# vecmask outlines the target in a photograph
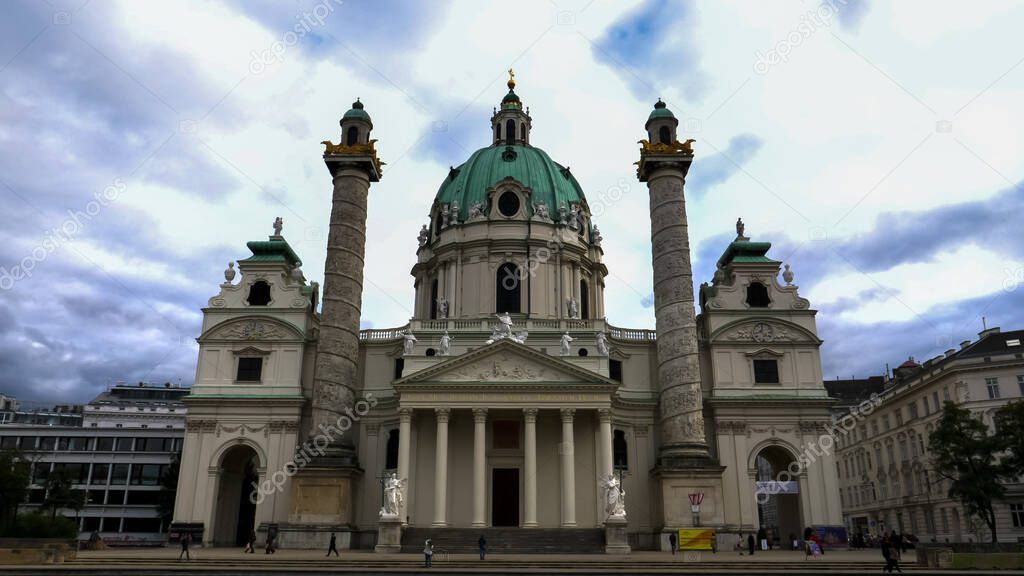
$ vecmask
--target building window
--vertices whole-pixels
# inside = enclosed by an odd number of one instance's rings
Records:
[[[1018,503],[1016,504],[1010,504],[1010,508],[1012,524],[1013,528],[1024,528],[1024,504]]]
[[[392,470],[397,468],[398,463],[399,435],[400,431],[397,429],[391,429],[389,432],[386,446],[385,465],[385,469]]]
[[[247,301],[250,306],[265,306],[269,304],[271,300],[271,296],[270,285],[266,282],[261,280],[255,282],[251,285]]]
[[[890,431],[891,429],[891,422],[888,414],[887,414],[883,416],[883,426],[885,431]]]
[[[998,382],[998,378],[986,378],[985,381],[987,391],[989,399],[1000,399],[1000,391]]]
[[[623,430],[615,430],[613,436],[613,465],[614,469],[623,470],[628,470],[628,451],[625,433]]]
[[[404,369],[404,358],[397,358],[394,362],[394,367],[393,376],[395,380],[402,378],[402,374]]]
[[[950,397],[948,387],[947,388],[943,388],[943,400],[944,402],[948,402],[950,401]]]
[[[236,381],[241,382],[261,382],[263,357],[242,357],[238,359],[238,365]]]
[[[359,132],[357,127],[353,126],[348,128],[346,136],[346,145],[351,146],[357,144],[358,140]]]
[[[515,121],[512,119],[507,119],[505,128],[506,134],[506,143],[510,145],[514,144],[515,134]]]
[[[1018,375],[1017,378],[1020,394],[1023,398],[1024,396],[1024,375]]]
[[[883,466],[882,452],[880,447],[875,447],[876,464],[878,468],[882,468]]]
[[[918,418],[918,408],[915,400],[908,405],[909,414],[909,418],[912,420]]]
[[[659,129],[659,139],[660,143],[665,144],[671,144],[671,137],[670,128],[667,126],[661,126]]]
[[[430,295],[430,319],[437,319],[438,315],[438,291],[439,293],[438,279],[434,278],[431,282]]]
[[[777,360],[753,359],[754,380],[755,384],[775,384],[779,383],[779,379],[778,364]]]
[[[521,311],[520,296],[521,278],[518,266],[511,263],[504,263],[498,269],[496,276],[496,312],[500,313],[504,312],[517,313]]]
[[[746,302],[749,307],[769,307],[770,303],[767,287],[759,282],[753,282],[747,286],[747,295]]]
[[[879,432],[878,423],[876,419],[872,419],[871,422],[871,427],[872,435],[878,435]]]
[[[892,444],[888,444],[886,447],[887,451],[888,462],[890,466],[895,465],[895,457],[894,448]]]
[[[609,376],[611,379],[621,383],[623,381],[622,368],[622,363],[620,360],[610,359],[609,362]]]
[[[520,127],[520,138],[525,144],[525,142],[527,138],[526,124],[521,122]]]
[[[585,320],[589,318],[590,315],[589,310],[589,290],[587,282],[581,279],[580,284],[580,318]]]
[[[937,390],[932,393],[933,409],[936,413],[937,412],[941,411],[940,403]]]
[[[948,510],[945,508],[940,509],[940,514],[942,529],[942,533],[949,533],[949,523]]]
[[[902,408],[897,408],[894,413],[896,421],[896,425],[898,426],[902,426],[904,422]]]
[[[510,191],[502,193],[498,200],[498,211],[504,216],[510,218],[515,216],[518,214],[521,205],[519,197],[516,193]]]

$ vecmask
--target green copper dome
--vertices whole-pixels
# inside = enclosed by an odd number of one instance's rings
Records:
[[[358,100],[352,104],[352,108],[343,115],[343,120],[355,118],[366,120],[367,122],[371,122],[371,119],[369,115],[364,109],[363,104]]]
[[[659,99],[657,103],[654,106],[654,108],[649,116],[648,121],[658,118],[675,118],[674,114],[667,108],[664,102]]]
[[[479,202],[487,206],[487,190],[509,176],[532,191],[531,203],[545,203],[552,215],[556,214],[561,203],[567,204],[585,202],[585,197],[580,185],[568,169],[553,161],[543,150],[531,146],[502,144],[483,148],[473,153],[467,161],[452,170],[437,192],[436,201],[443,204],[458,202],[460,210],[459,221],[467,219],[470,207]],[[531,206],[528,213],[534,214]]]

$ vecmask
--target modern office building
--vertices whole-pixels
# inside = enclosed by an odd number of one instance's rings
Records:
[[[11,421],[0,425],[0,448],[19,450],[32,461],[32,483],[29,497],[23,508],[29,510],[39,507],[45,501],[48,478],[59,471],[73,477],[73,488],[85,493],[85,506],[79,510],[61,510],[64,515],[77,520],[83,539],[96,530],[108,544],[156,544],[166,541],[166,523],[161,520],[158,506],[161,496],[161,480],[180,451],[184,431],[185,409],[181,399],[190,389],[166,385],[119,385],[110,388],[88,404],[51,410],[16,411]]]

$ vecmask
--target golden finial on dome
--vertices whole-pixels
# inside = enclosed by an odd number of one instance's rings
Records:
[[[508,71],[509,75],[509,79],[507,85],[510,90],[514,90],[515,84],[516,86],[514,70],[511,67]]]

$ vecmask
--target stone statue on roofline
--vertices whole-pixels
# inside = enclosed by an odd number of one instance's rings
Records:
[[[561,356],[571,356],[571,343],[575,340],[566,332],[561,336],[560,343],[560,350]]]
[[[429,231],[425,223],[421,228],[418,235],[418,242],[420,247],[424,247],[428,243],[429,239]]]
[[[413,354],[415,349],[415,345],[418,340],[410,331],[406,331],[403,335],[403,356],[408,356]]]
[[[439,356],[449,356],[450,352],[450,348],[452,339],[449,334],[447,330],[445,330],[440,338],[439,351]]]
[[[283,219],[280,217],[276,217],[274,221],[273,226],[274,236],[281,236],[283,228]]]

